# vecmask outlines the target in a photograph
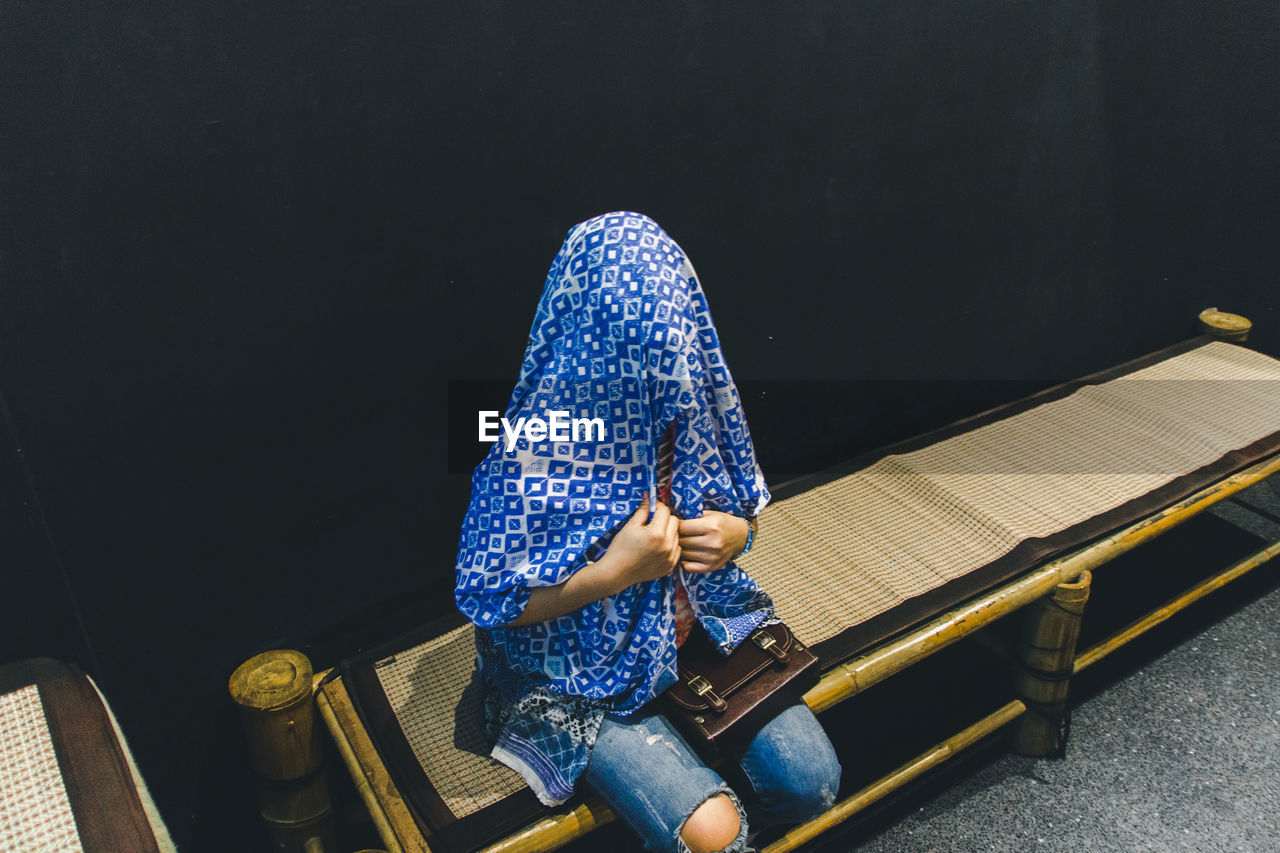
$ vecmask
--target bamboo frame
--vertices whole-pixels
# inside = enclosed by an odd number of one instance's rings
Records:
[[[321,734],[313,703],[314,683],[311,661],[301,652],[291,649],[274,649],[255,655],[242,663],[228,679],[228,690],[237,707],[249,750],[250,762],[259,781],[259,812],[279,850],[297,850],[332,847],[334,842],[331,802],[325,773]]]
[[[938,617],[849,661],[831,668],[804,698],[815,713],[826,710],[1000,618],[1048,594],[1059,585],[1097,567],[1180,524],[1218,502],[1280,470],[1280,454],[1253,465],[1107,537],[1050,562]]]
[[[329,731],[379,834],[389,853],[431,853],[417,826],[362,724],[341,681],[334,680],[322,685],[315,695],[316,706]]]
[[[1061,584],[1054,591],[1026,608],[1022,639],[1018,646],[1018,665],[1015,671],[1015,692],[1034,713],[1023,716],[1014,730],[1014,747],[1020,754],[1038,757],[1046,756],[1065,746],[1065,733],[1061,726],[1066,714],[1069,678],[1072,673],[1080,626],[1091,589],[1091,572],[1085,571],[1074,582]]]
[[[1279,453],[1254,464],[1104,538],[1051,561],[884,643],[828,670],[803,699],[815,713],[825,711],[965,637],[1048,594],[1059,586],[1182,524],[1205,509],[1280,471]],[[339,680],[323,686],[316,701],[390,853],[431,853],[354,711]],[[1025,712],[1026,706],[1016,699],[992,715],[967,728],[833,807],[814,821],[797,827],[767,849],[766,853],[788,851],[850,817]],[[574,810],[545,817],[485,849],[482,853],[530,853],[554,850],[615,819],[612,811],[598,798],[590,798]],[[1081,655],[1101,657],[1097,646]],[[1217,584],[1214,589],[1243,574],[1246,569]],[[1118,646],[1148,629],[1118,641]]]
[[[1198,318],[1202,331],[1220,340],[1238,343],[1246,342],[1253,324],[1246,317],[1236,314],[1218,311],[1216,307],[1209,307],[1199,313]]]
[[[1079,673],[1105,657],[1218,589],[1235,580],[1280,554],[1280,540],[1240,560],[1218,573],[1195,585],[1148,614],[1109,636],[1078,655],[1074,663],[1073,673]]]
[[[599,797],[591,796],[581,805],[569,812],[542,818],[510,836],[483,849],[480,853],[542,853],[560,848],[596,828],[613,821],[616,815]]]

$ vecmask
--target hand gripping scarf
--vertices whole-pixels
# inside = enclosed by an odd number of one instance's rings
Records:
[[[617,211],[572,227],[551,266],[533,323],[519,379],[504,415],[510,424],[533,418],[601,419],[605,435],[589,430],[570,441],[532,440],[523,434],[509,451],[505,434],[473,473],[471,499],[459,539],[455,595],[458,607],[477,627],[477,650],[486,688],[485,719],[496,742],[492,756],[520,773],[545,805],[567,800],[586,763],[604,713],[633,713],[677,680],[673,593],[682,575],[697,620],[726,655],[773,611],[769,597],[733,562],[710,574],[678,573],[638,584],[551,621],[525,627],[503,628],[521,614],[534,587],[557,585],[604,554],[612,537],[637,507],[644,491],[655,497],[657,448],[669,424],[675,423],[670,507],[679,518],[692,518],[712,509],[745,517],[755,516],[769,500],[733,380],[725,363],[701,286],[685,253],[655,222],[638,213]]]

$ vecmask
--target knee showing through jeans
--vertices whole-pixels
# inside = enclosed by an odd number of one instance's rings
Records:
[[[699,805],[685,822],[680,831],[681,837],[692,853],[716,853],[725,849],[736,841],[741,831],[741,824],[737,810],[732,801],[725,793],[719,793]]]
[[[796,773],[776,781],[775,795],[782,803],[780,810],[785,812],[790,821],[799,822],[809,820],[816,817],[834,805],[839,784],[840,770],[838,763],[833,770],[827,767],[814,767],[815,772],[805,773]]]
[[[814,818],[833,805],[839,786],[842,769],[833,747],[821,726],[807,707],[797,704],[781,713],[765,727],[743,756],[741,764],[756,797],[759,816],[770,822],[799,822]]]
[[[807,762],[793,762],[778,768],[767,779],[757,780],[757,791],[769,819],[784,822],[802,822],[818,816],[834,804],[839,786],[842,769],[833,753],[810,755]]]

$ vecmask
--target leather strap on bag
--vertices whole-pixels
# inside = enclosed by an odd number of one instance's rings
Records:
[[[817,659],[784,623],[776,622],[756,629],[728,657],[721,655],[702,629],[696,629],[679,651],[678,668],[680,680],[662,696],[663,711],[696,747],[702,747],[714,755],[722,744],[746,740],[774,715],[789,705],[800,700],[805,691],[817,682],[819,671]]]

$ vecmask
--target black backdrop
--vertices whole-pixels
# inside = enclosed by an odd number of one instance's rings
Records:
[[[225,679],[240,660],[274,644],[304,647],[319,663],[451,606],[452,556],[477,444],[448,437],[450,415],[465,427],[486,394],[497,409],[515,376],[543,275],[571,224],[609,209],[639,209],[661,222],[698,265],[769,476],[776,481],[1189,336],[1196,312],[1210,304],[1252,317],[1259,349],[1278,351],[1277,268],[1280,14],[1273,2],[1011,3],[984,0],[762,3],[280,2],[8,2],[0,4],[0,386],[5,398],[0,466],[3,658],[45,653],[83,662],[111,696],[170,824],[189,849],[232,850],[259,836]]]

